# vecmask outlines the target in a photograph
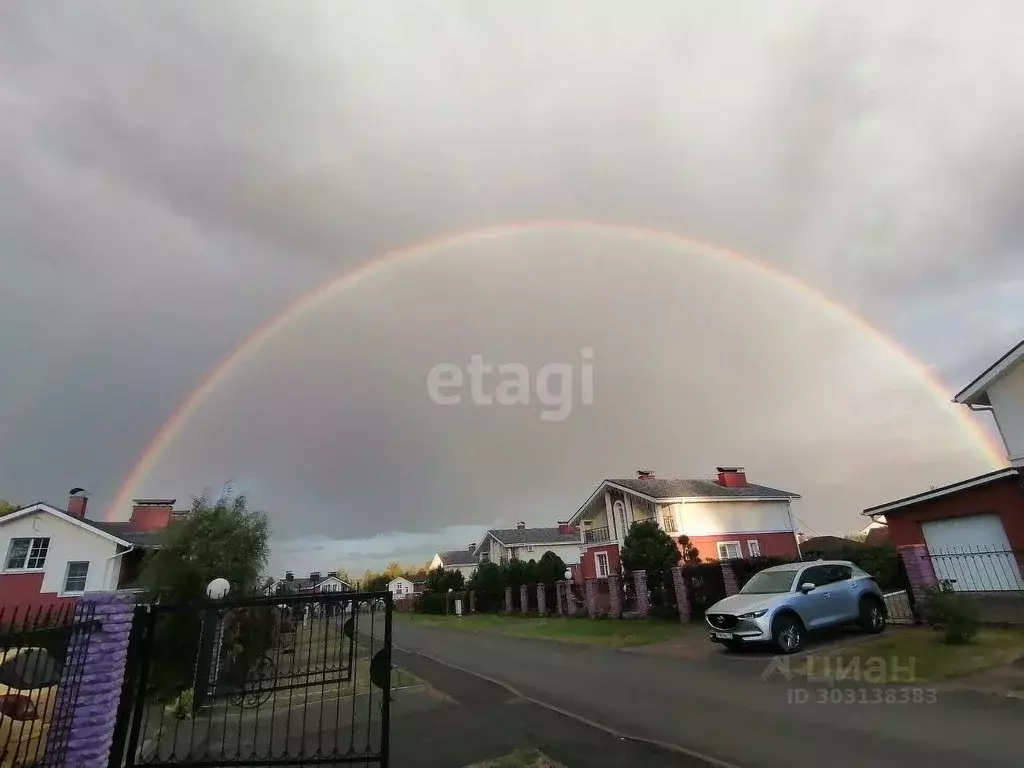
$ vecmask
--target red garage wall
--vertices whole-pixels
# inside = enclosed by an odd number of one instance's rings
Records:
[[[54,593],[41,593],[43,573],[0,574],[0,608],[3,612],[3,621],[10,619],[15,608],[19,617],[23,617],[28,610],[35,611],[41,608],[57,607],[76,602],[76,598],[61,597]]]
[[[1017,477],[1007,477],[982,485],[969,488],[935,499],[928,500],[885,513],[889,526],[891,540],[898,546],[925,543],[920,523],[930,521],[983,514],[997,514],[1001,519],[1011,547],[1016,550],[1024,549],[1024,492]]]
[[[621,574],[621,563],[618,545],[614,544],[606,544],[608,545],[596,546],[587,549],[584,553],[582,560],[582,573],[584,579],[593,578],[597,578],[595,559],[594,556],[596,552],[604,552],[608,553],[609,569],[610,574]]]

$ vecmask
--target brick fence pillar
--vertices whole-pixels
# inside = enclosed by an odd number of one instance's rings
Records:
[[[565,607],[563,595],[563,581],[556,581],[555,585],[556,611],[557,615],[561,616],[565,616]]]
[[[525,584],[520,586],[520,612],[526,615],[529,611],[529,587]]]
[[[919,606],[926,595],[926,591],[937,586],[938,582],[925,544],[914,544],[897,547],[899,554],[905,566],[911,591],[915,604]]]
[[[512,588],[513,587],[509,586],[505,588],[505,613],[510,615],[513,611]]]
[[[597,612],[596,579],[585,579],[585,593],[586,607],[590,618],[596,618]]]
[[[474,590],[469,592],[469,613],[476,613],[476,591]]]
[[[622,604],[621,581],[620,576],[613,574],[609,574],[607,581],[608,581],[609,594],[610,612],[611,617],[617,619],[622,617]]]
[[[677,566],[671,568],[672,580],[675,593],[680,620],[682,622],[689,622],[692,617],[692,610],[690,604],[686,581],[681,568]]]
[[[647,586],[647,574],[645,570],[634,570],[633,573],[634,586],[636,598],[636,609],[639,617],[646,617],[650,615],[650,601]]]
[[[110,592],[85,594],[76,609],[76,622],[95,620],[99,625],[90,633],[76,633],[69,648],[58,689],[55,719],[69,723],[60,733],[51,732],[43,765],[51,765],[60,760],[59,750],[64,754],[62,764],[71,768],[107,768],[125,674],[128,645],[135,607],[134,594]]]
[[[543,584],[538,584],[536,587],[537,596],[538,614],[542,615],[546,615],[547,610],[546,601],[546,586]]]
[[[726,596],[731,596],[739,593],[739,586],[731,563],[727,561],[721,563],[721,567],[724,583]]]

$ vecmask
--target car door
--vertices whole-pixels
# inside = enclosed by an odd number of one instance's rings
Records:
[[[828,582],[829,575],[824,566],[809,566],[800,573],[794,588],[798,590],[803,583],[813,583],[816,588],[807,594],[803,594],[798,591],[793,597],[792,605],[800,616],[806,628],[811,629],[827,624],[829,613],[829,595],[822,589]]]
[[[858,617],[859,611],[857,583],[853,578],[853,569],[849,566],[835,564],[824,567],[829,582],[815,591],[822,591],[827,597],[826,601],[827,609],[826,623],[832,624],[852,621]]]

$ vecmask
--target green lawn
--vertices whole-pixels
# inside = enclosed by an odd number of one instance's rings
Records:
[[[565,768],[560,764],[555,762],[537,750],[519,750],[511,754],[494,760],[474,764],[467,768]]]
[[[839,679],[906,684],[933,682],[966,675],[1010,663],[1024,655],[1024,629],[982,629],[969,645],[948,645],[942,642],[942,634],[926,628],[908,628],[890,631],[883,635],[848,648],[809,656],[793,667],[798,673]]]
[[[516,615],[478,614],[461,617],[403,613],[393,614],[399,620],[426,626],[434,626],[467,631],[481,631],[516,636],[555,640],[614,648],[642,645],[686,637],[701,629],[699,622],[687,625],[671,621],[649,620],[603,620],[527,617]]]

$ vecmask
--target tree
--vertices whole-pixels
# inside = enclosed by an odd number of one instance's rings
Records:
[[[499,595],[503,590],[503,576],[501,570],[497,564],[488,561],[480,564],[473,573],[469,581],[468,588],[477,592],[489,595]]]
[[[689,537],[685,535],[680,535],[677,540],[681,554],[681,562],[684,564],[696,564],[702,562],[697,548],[692,543]]]
[[[465,583],[463,575],[460,571],[451,571],[445,570],[441,565],[428,573],[425,586],[425,592],[430,593],[447,593],[449,589],[458,592],[464,591]]]
[[[661,572],[680,563],[682,555],[674,540],[652,519],[633,523],[624,540],[621,552],[621,561],[625,571],[644,570],[650,572]]]
[[[212,501],[206,494],[193,498],[192,511],[186,520],[167,529],[163,545],[148,556],[143,569],[143,582],[155,596],[172,602],[190,602],[203,599],[208,583],[216,578],[226,578],[231,584],[232,592],[239,594],[257,588],[267,562],[269,525],[265,514],[249,511],[245,495],[235,495],[229,484],[218,499]]]
[[[557,582],[565,579],[566,564],[556,553],[549,551],[544,553],[537,565],[536,574],[538,582],[549,586],[553,585]]]
[[[343,566],[339,566],[336,568],[337,578],[340,580],[351,584],[351,580],[348,572]]]
[[[2,517],[21,508],[17,505],[12,503],[5,500],[0,500],[0,517]]]
[[[402,564],[396,561],[391,561],[387,566],[384,573],[388,578],[389,581],[401,576],[406,571]]]

